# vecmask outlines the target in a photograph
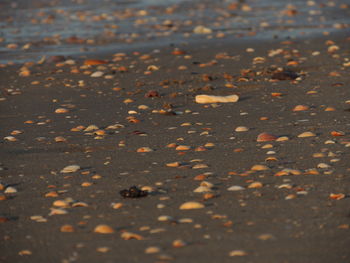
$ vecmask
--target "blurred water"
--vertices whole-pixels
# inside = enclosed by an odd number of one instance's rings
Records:
[[[209,38],[233,39],[238,38],[261,38],[309,36],[349,28],[350,15],[349,0],[307,0],[284,1],[280,0],[249,0],[233,1],[223,0],[219,1],[199,0],[92,0],[20,0],[14,1],[0,0],[0,61],[5,62],[11,60],[16,61],[37,60],[41,55],[78,54],[82,52],[94,52],[109,49],[115,51],[147,45],[162,45],[184,41],[199,41]],[[202,25],[211,30],[211,34],[194,34],[193,30],[197,25]]]

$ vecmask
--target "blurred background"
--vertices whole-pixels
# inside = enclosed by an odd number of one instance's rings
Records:
[[[205,0],[63,0],[19,0],[15,1],[1,0],[0,5],[0,61],[3,63],[11,60],[19,62],[38,59],[44,55],[73,55],[103,51],[116,52],[131,48],[135,49],[146,46],[159,47],[166,45],[213,39],[219,39],[231,41],[242,38],[277,38],[281,39],[301,37],[308,37],[319,34],[329,34],[336,31],[349,32],[350,10],[349,0],[296,0],[292,1],[280,0],[213,1]]]

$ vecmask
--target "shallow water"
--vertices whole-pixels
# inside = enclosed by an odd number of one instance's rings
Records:
[[[309,36],[350,28],[350,13],[349,0],[322,1],[310,1],[300,0],[292,1],[270,0],[223,1],[175,0],[123,0],[35,0],[31,1],[25,0],[12,1],[4,0],[0,2],[0,59],[2,63],[10,61],[20,62],[38,59],[44,55],[74,55],[108,50],[116,52],[131,48],[136,48],[147,45],[154,45],[158,46],[191,41],[199,41],[210,38],[234,39],[243,38],[295,38],[299,36]],[[199,24],[212,31],[208,34],[194,34],[194,30]]]

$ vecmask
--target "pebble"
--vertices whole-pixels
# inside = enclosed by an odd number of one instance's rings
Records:
[[[190,202],[186,202],[182,204],[179,208],[181,210],[185,210],[200,209],[205,207],[202,203],[191,201]]]
[[[59,172],[64,173],[73,173],[81,169],[82,168],[78,165],[70,165],[65,167]]]

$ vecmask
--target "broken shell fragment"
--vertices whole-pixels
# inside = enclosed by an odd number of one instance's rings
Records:
[[[337,194],[331,193],[329,196],[330,199],[336,200],[340,200],[344,198],[345,198],[345,194],[341,193]]]
[[[239,100],[239,96],[237,95],[222,96],[206,95],[198,95],[194,98],[196,102],[201,104],[214,103],[225,103],[236,102]]]

